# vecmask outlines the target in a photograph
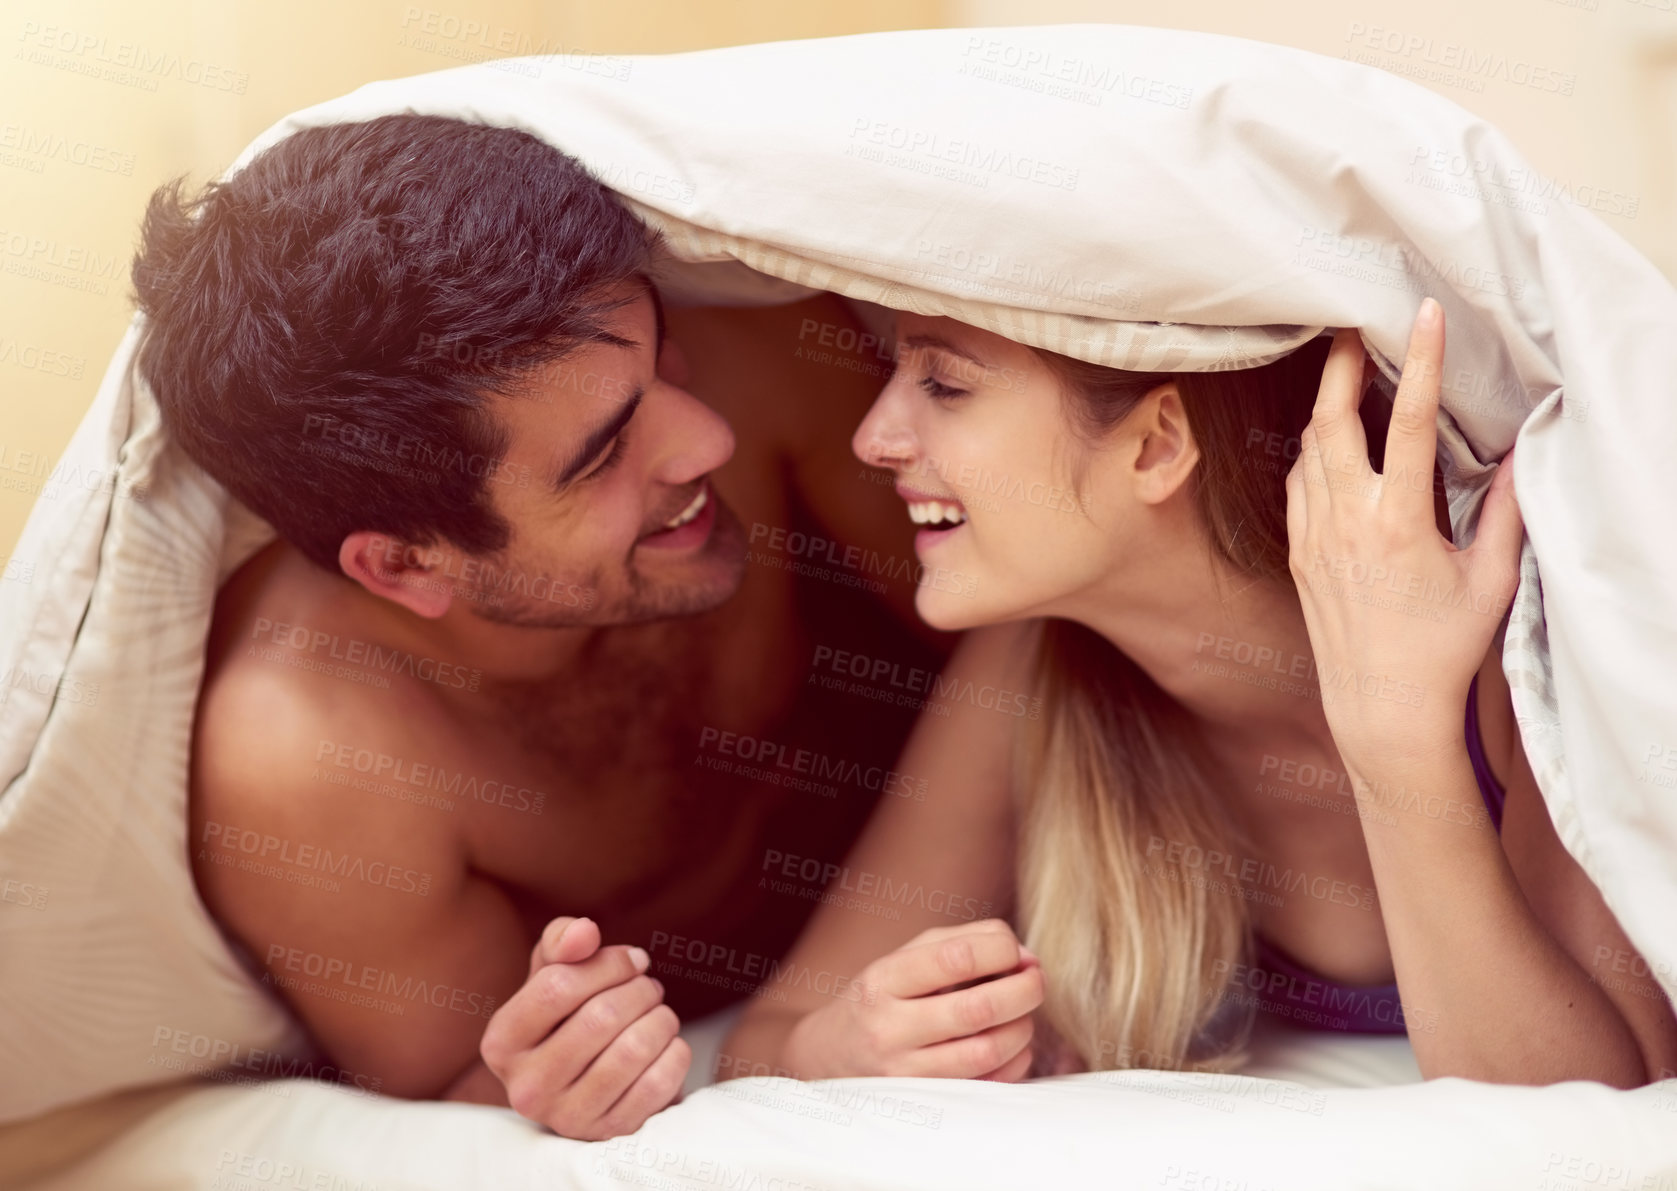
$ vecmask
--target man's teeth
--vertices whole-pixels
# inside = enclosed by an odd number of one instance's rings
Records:
[[[967,518],[963,508],[959,504],[937,501],[911,501],[907,505],[911,521],[916,524],[935,524],[939,522],[948,522],[955,525],[963,524]]]
[[[680,513],[666,523],[664,528],[669,529],[679,528],[692,520],[701,512],[708,500],[708,485],[701,489],[692,502]]]

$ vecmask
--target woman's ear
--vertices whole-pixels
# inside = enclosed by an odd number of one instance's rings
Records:
[[[1127,418],[1138,444],[1133,470],[1137,493],[1146,504],[1160,504],[1185,484],[1201,456],[1175,381],[1168,381],[1150,390]]]

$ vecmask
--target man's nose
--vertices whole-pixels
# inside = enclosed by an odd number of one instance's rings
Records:
[[[672,485],[685,484],[726,464],[735,452],[735,436],[727,421],[716,411],[683,389],[671,384],[664,384],[661,396],[670,403],[664,454],[658,469],[658,478]]]

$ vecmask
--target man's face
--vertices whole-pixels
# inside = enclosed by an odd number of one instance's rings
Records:
[[[479,617],[532,628],[631,623],[704,612],[721,604],[737,589],[744,570],[745,544],[742,526],[710,484],[709,474],[730,459],[736,444],[724,419],[667,378],[672,360],[661,341],[654,303],[645,285],[626,283],[618,295],[633,298],[606,318],[606,327],[632,345],[591,344],[533,375],[514,396],[491,398],[491,413],[506,427],[511,441],[502,465],[485,482],[497,509],[513,527],[510,545],[496,558],[482,560],[487,597],[473,603]]]

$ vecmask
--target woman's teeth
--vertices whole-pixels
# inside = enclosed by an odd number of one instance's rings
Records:
[[[945,521],[955,526],[964,523],[967,518],[963,507],[955,503],[936,501],[911,501],[907,506],[911,521],[916,524],[935,524]]]
[[[678,528],[694,519],[703,509],[708,500],[708,485],[704,485],[691,503],[681,512],[665,524],[664,529],[673,529]]]

